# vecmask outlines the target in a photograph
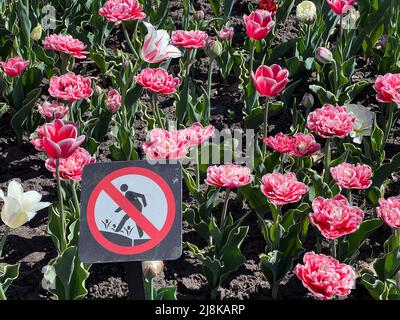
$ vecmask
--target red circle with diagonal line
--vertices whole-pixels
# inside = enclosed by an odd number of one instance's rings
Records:
[[[96,185],[89,198],[87,212],[87,219],[89,228],[95,240],[104,248],[112,252],[123,255],[131,255],[143,253],[152,249],[160,243],[168,234],[174,222],[175,217],[176,205],[174,195],[168,183],[158,174],[146,168],[134,167],[129,167],[114,171],[106,176]],[[134,246],[122,246],[114,243],[107,239],[100,231],[96,224],[95,217],[95,206],[100,194],[103,191],[118,205],[125,211],[134,222],[142,228],[151,239],[144,243]],[[158,185],[162,190],[167,201],[167,215],[163,227],[159,230],[132,204],[122,194],[112,183],[113,180],[123,176],[132,174],[144,176],[150,179]]]

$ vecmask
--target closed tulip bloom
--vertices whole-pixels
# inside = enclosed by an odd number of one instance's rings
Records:
[[[310,134],[297,133],[293,136],[295,140],[293,151],[292,149],[289,153],[292,157],[309,157],[321,150],[321,145],[315,141],[315,137],[314,136]]]
[[[61,120],[57,119],[52,122],[44,125],[44,131],[45,135],[43,138],[43,146],[45,151],[49,158],[57,159],[69,157],[85,140],[85,135],[77,136],[77,131],[76,126],[68,122]]]
[[[279,95],[288,83],[289,79],[288,80],[289,73],[287,69],[282,69],[278,64],[274,64],[270,66],[263,65],[257,69],[255,74],[252,72],[251,76],[255,87],[258,92],[261,96],[270,97],[275,97]]]
[[[313,211],[310,215],[310,220],[321,232],[324,237],[331,240],[339,238],[345,235],[353,233],[358,230],[360,224],[364,218],[364,212],[359,208],[351,206],[348,201],[344,196],[339,194],[332,199],[325,199],[321,197],[318,197],[313,200],[312,207]]]
[[[63,180],[81,181],[83,168],[87,165],[95,162],[95,158],[90,155],[84,148],[78,147],[69,157],[59,160],[59,165],[60,179]],[[54,177],[56,177],[56,160],[51,158],[46,160],[45,165],[48,170],[53,173]]]
[[[347,13],[357,4],[357,0],[326,0],[329,5],[334,12],[339,15],[343,15]]]
[[[328,48],[324,47],[318,47],[316,51],[316,58],[320,63],[325,64],[331,63],[334,62],[333,54]]]
[[[275,173],[270,173],[263,176],[262,179],[261,192],[267,197],[271,203],[278,206],[290,203],[294,203],[300,201],[302,196],[308,192],[309,190],[308,186],[301,182],[297,180],[295,173],[290,172],[285,174]]]
[[[25,61],[21,58],[19,56],[9,59],[5,62],[0,62],[0,66],[1,66],[4,72],[7,75],[11,77],[17,77],[21,75],[25,70],[29,64],[30,63],[29,61]]]
[[[253,12],[248,16],[245,14],[243,18],[245,23],[246,30],[248,37],[254,40],[261,40],[266,38],[275,25],[275,21],[272,18],[271,12],[264,10],[257,10]]]
[[[87,51],[83,51],[86,49],[86,45],[78,39],[74,39],[71,35],[53,34],[46,37],[43,43],[44,48],[55,51],[64,53],[72,56],[76,58],[85,58],[88,53]]]
[[[220,187],[224,187],[230,189],[239,188],[245,186],[249,184],[253,181],[253,177],[249,168],[240,165],[228,164],[229,165],[212,166],[208,167],[207,172],[207,178],[205,179],[205,183],[212,186]]]
[[[221,41],[228,41],[232,39],[234,35],[234,28],[232,27],[223,26],[219,32],[218,31],[218,36]]]
[[[384,222],[390,226],[390,227],[399,229],[400,227],[400,197],[390,197],[386,200],[387,199],[380,199],[379,202],[379,208],[378,206],[376,210],[378,214],[378,215]]]
[[[181,57],[182,53],[179,49],[170,43],[170,37],[167,31],[161,29],[157,31],[151,23],[144,22],[148,32],[145,37],[141,50],[141,54],[144,61],[151,63],[158,63],[169,59]]]
[[[189,49],[193,49],[202,48],[206,46],[206,44],[208,37],[207,33],[203,31],[195,30],[189,31],[181,30],[177,30],[172,32],[171,40],[172,44],[178,47],[181,47]]]
[[[295,271],[296,276],[301,280],[303,285],[317,298],[323,300],[329,300],[335,297],[346,297],[351,293],[351,289],[355,286],[356,274],[351,266],[344,264],[333,258],[322,254],[316,254],[313,252],[307,252],[303,258],[303,264],[297,264]]]
[[[163,270],[164,266],[164,265],[163,261],[147,261],[143,262],[143,273],[145,277],[149,276],[152,278],[153,278],[161,274]]]
[[[176,92],[176,88],[180,85],[180,78],[174,78],[171,74],[170,76],[165,69],[161,68],[146,68],[141,71],[139,75],[135,77],[135,81],[141,86],[150,92],[154,93],[167,94],[171,94]]]
[[[50,80],[49,92],[52,97],[64,100],[68,102],[72,102],[88,98],[94,93],[91,87],[91,79],[80,75],[75,75],[72,71],[60,76],[61,77],[53,76]]]
[[[292,152],[295,147],[296,140],[293,136],[289,136],[282,133],[279,133],[274,136],[270,136],[266,138],[263,139],[263,142],[270,148],[280,153],[288,153]]]
[[[119,92],[115,89],[111,89],[108,93],[107,95],[106,102],[106,108],[112,113],[116,113],[119,109],[121,106],[122,102],[122,98]]]
[[[312,131],[316,133],[320,136],[324,138],[331,138],[335,137],[342,138],[346,137],[353,129],[353,125],[357,119],[352,114],[348,112],[345,106],[334,106],[329,104],[325,104],[322,108],[317,109],[309,114],[307,120],[307,128]]]
[[[143,149],[149,159],[181,159],[185,157],[189,152],[190,145],[188,144],[187,140],[182,137],[177,131],[170,132],[163,129],[158,128],[152,130],[149,134],[149,139],[143,145]]]
[[[372,182],[372,170],[370,166],[366,165],[359,164],[355,165],[348,163],[343,163],[339,165],[330,169],[331,174],[333,178],[338,184],[341,187],[345,189],[357,189],[361,190],[363,189],[367,189],[371,186]]]
[[[0,190],[0,198],[3,202],[3,207],[1,213],[1,219],[9,228],[16,229],[32,219],[36,214],[39,211],[51,205],[49,202],[41,202],[42,195],[35,191],[24,192],[21,184],[14,180],[8,184],[7,196],[4,194],[2,190]]]
[[[297,6],[296,11],[296,16],[298,20],[302,22],[307,24],[311,24],[316,20],[317,16],[316,8],[315,4],[311,1],[303,1]]]
[[[182,130],[179,130],[179,134],[193,147],[198,146],[209,140],[214,134],[215,130],[214,126],[210,125],[203,127],[201,123],[194,123],[194,124],[187,128]]]
[[[46,101],[44,102],[38,106],[38,110],[42,117],[49,119],[61,119],[65,117],[68,113],[69,112],[69,108],[62,103],[57,102],[59,101],[54,101],[48,102],[50,101]]]
[[[377,77],[375,83],[374,88],[377,94],[376,98],[379,102],[388,103],[395,103],[400,104],[400,74],[395,74],[389,73],[382,76]]]
[[[270,12],[273,15],[275,15],[277,11],[277,5],[274,0],[260,0],[257,6],[257,9],[265,10]]]
[[[124,21],[145,19],[146,15],[143,11],[142,13],[143,8],[138,0],[108,0],[104,5],[99,11],[100,15],[106,18],[106,20],[110,22],[117,23]]]

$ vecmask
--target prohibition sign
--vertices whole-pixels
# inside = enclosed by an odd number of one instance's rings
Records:
[[[89,229],[95,240],[105,249],[114,253],[124,255],[132,255],[144,253],[152,249],[162,242],[168,234],[174,222],[176,209],[176,204],[174,195],[168,183],[158,174],[148,169],[141,167],[125,167],[112,172],[103,178],[96,186],[90,195],[87,208],[87,220]],[[123,246],[112,242],[103,235],[96,224],[95,207],[100,195],[104,191],[129,217],[132,220],[151,238],[144,243],[133,246]],[[167,204],[167,212],[165,221],[160,230],[123,195],[114,185],[112,181],[125,175],[138,175],[143,176],[151,180],[159,186],[164,193]]]

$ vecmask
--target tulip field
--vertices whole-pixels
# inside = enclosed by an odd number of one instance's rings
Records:
[[[88,263],[80,250],[87,240],[85,223],[98,223],[99,234],[130,241],[132,247],[152,241],[159,228],[148,228],[151,215],[146,216],[157,197],[146,184],[122,184],[112,192],[124,205],[100,209],[102,222],[90,222],[91,199],[84,189],[95,181],[88,181],[88,168],[111,165],[158,164],[153,168],[179,164],[183,192],[175,193],[180,227],[171,231],[177,239],[182,228],[181,257],[167,261],[141,259],[139,271],[146,300],[400,300],[400,1],[394,0],[54,0],[0,0],[0,300],[31,300],[128,299],[133,287],[128,278],[129,258],[109,261],[93,249],[99,263]],[[127,211],[133,204],[140,217],[133,218]]]

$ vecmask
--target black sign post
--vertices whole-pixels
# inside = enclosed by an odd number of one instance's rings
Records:
[[[89,263],[124,262],[131,299],[144,299],[144,288],[141,261],[152,260],[173,260],[179,258],[182,252],[182,231],[181,198],[182,181],[180,164],[151,164],[146,161],[128,161],[124,162],[99,163],[87,165],[84,169],[82,181],[81,212],[79,255],[82,262]]]

